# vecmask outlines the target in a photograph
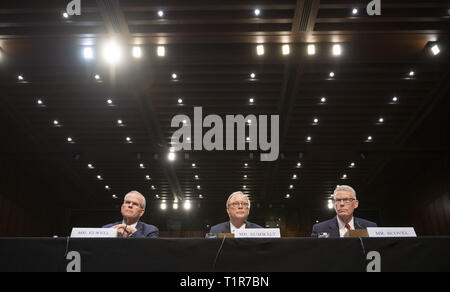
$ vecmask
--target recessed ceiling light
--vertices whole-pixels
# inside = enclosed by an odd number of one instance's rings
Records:
[[[313,121],[314,124],[318,124],[319,123],[319,119],[317,118],[316,117]]]
[[[134,48],[133,46],[132,53],[133,57],[136,58],[141,58],[142,56],[142,51],[141,47],[135,46]]]
[[[97,80],[101,80],[99,79],[101,78],[99,74],[95,74],[94,78]]]
[[[167,208],[167,204],[165,203],[161,203],[160,207],[162,210],[166,210]]]
[[[343,174],[342,177],[342,179],[347,179],[348,178],[347,174]]]
[[[290,45],[285,44],[285,45],[282,46],[282,54],[285,55],[289,55],[290,53]]]
[[[183,103],[183,99],[181,98],[178,99],[178,104],[182,104]]]
[[[53,123],[55,126],[59,125],[59,121],[58,120],[54,120]]]
[[[316,46],[313,44],[309,44],[311,45],[308,45],[307,49],[308,55],[315,55],[316,53]]]
[[[250,98],[249,101],[250,103],[254,103],[254,98]]]
[[[131,138],[130,137],[126,137],[126,141],[129,142],[131,142]]]
[[[151,180],[151,179],[150,175],[146,175],[145,178],[147,180]]]
[[[68,19],[69,18],[69,14],[66,12],[65,11],[62,15],[63,18]]]
[[[43,105],[43,101],[40,99],[38,99],[37,102],[38,105]]]
[[[330,72],[329,75],[330,78],[334,78],[335,77],[335,73],[334,72]]]
[[[24,79],[25,78],[21,75],[18,75],[17,78],[19,81],[23,81]]]
[[[398,102],[399,98],[397,97],[393,97],[392,100],[394,103],[397,102]]]
[[[255,16],[259,16],[261,14],[261,10],[259,9],[255,9],[254,12]]]
[[[97,175],[97,179],[99,180],[103,180],[102,176],[101,175]]]
[[[248,163],[246,163],[245,162],[244,167],[248,167]]]
[[[289,189],[293,189],[294,187],[295,186],[291,185],[290,184]]]
[[[175,73],[172,74],[172,79],[174,79],[174,80],[178,78],[178,75]]]
[[[172,152],[171,151],[168,155],[168,160],[170,161],[174,161],[176,158],[176,154]]]
[[[431,50],[434,56],[435,54],[435,56],[438,55],[440,53],[440,49],[439,45],[435,44],[436,45],[432,46]]]
[[[373,141],[373,137],[372,136],[368,136],[367,141],[369,142]]]
[[[415,76],[415,72],[414,71],[410,71],[409,74],[410,77],[414,77]]]
[[[384,123],[384,118],[380,117],[378,120],[379,123]]]
[[[201,189],[201,186],[199,185],[197,185],[197,189]]]
[[[161,17],[165,16],[164,15],[164,11],[160,10],[158,12],[158,16]]]
[[[287,199],[291,198],[290,197],[290,194],[286,194],[285,197]]]
[[[350,168],[354,168],[356,165],[353,161],[350,165]]]
[[[198,180],[199,178],[199,176],[198,175],[193,176],[196,177],[194,178]]]
[[[117,199],[118,198],[114,193],[112,196],[113,199]]]
[[[94,166],[92,164],[88,164],[88,168],[90,169],[94,169]]]
[[[83,55],[84,59],[88,60],[93,59],[94,55],[94,53],[92,47],[86,47],[84,48],[83,49]]]
[[[255,73],[251,73],[250,76],[251,79],[255,79],[256,78],[256,74]]]
[[[258,45],[257,48],[257,55],[260,56],[264,55],[265,52],[264,47],[263,45]]]
[[[337,44],[333,45],[333,55],[336,56],[340,56],[342,53],[342,46],[340,44]]]
[[[295,173],[292,178],[293,179],[297,179],[297,175]]]
[[[310,136],[308,136],[306,140],[308,141],[306,142],[308,142],[312,141],[312,137]]]
[[[196,167],[196,164],[194,163],[193,162],[192,167]]]
[[[300,168],[302,164],[299,162],[297,164],[297,168]]]
[[[120,119],[118,120],[117,121],[118,125],[123,125],[123,121]]]
[[[105,187],[105,189],[110,190],[110,188],[107,184]]]
[[[358,13],[358,9],[357,8],[353,8],[352,13],[353,15],[357,15]]]
[[[142,164],[139,164],[139,166],[141,169],[145,168],[144,164],[140,163]]]
[[[71,143],[72,141],[73,143],[73,139],[70,137],[68,137],[67,140],[67,142]]]
[[[110,40],[104,45],[103,50],[103,57],[106,62],[110,64],[115,65],[121,62],[122,58],[122,47],[114,40]]]
[[[165,47],[163,46],[158,46],[157,49],[157,55],[160,57],[164,57],[165,55]]]
[[[185,202],[183,206],[185,210],[190,210],[191,208],[191,204],[189,200],[185,201]]]
[[[324,97],[321,98],[321,103],[326,103],[327,99]]]

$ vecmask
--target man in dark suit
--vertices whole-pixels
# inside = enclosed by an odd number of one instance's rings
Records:
[[[256,224],[246,221],[249,215],[250,205],[250,200],[246,195],[241,192],[235,192],[229,196],[226,205],[226,209],[230,219],[230,221],[219,224],[211,227],[210,233],[218,234],[221,233],[234,233],[234,231],[238,229],[255,228],[263,228]]]
[[[103,226],[103,228],[112,228],[117,229],[118,237],[129,238],[155,238],[159,237],[159,231],[157,227],[143,223],[144,222],[139,221],[143,215],[145,211],[146,205],[146,201],[143,195],[136,191],[132,191],[125,196],[124,201],[121,208],[121,212],[123,217],[123,221],[110,224]]]
[[[313,227],[311,237],[317,237],[338,238],[343,237],[349,230],[362,229],[369,227],[377,227],[377,223],[354,217],[353,214],[354,210],[359,207],[359,202],[356,197],[356,191],[350,186],[343,185],[337,187],[334,192],[333,197],[334,208],[336,212],[337,216],[330,220],[316,224]]]

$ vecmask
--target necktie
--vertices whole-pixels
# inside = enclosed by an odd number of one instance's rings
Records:
[[[345,226],[345,227],[349,232],[351,229],[351,228],[349,224],[347,223]]]

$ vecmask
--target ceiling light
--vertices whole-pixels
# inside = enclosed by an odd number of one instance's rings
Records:
[[[176,154],[172,152],[171,151],[168,155],[169,162],[170,161],[174,161],[176,158]]]
[[[264,50],[264,46],[262,45],[258,45],[257,48],[257,55],[259,56],[264,55],[265,51]]]
[[[248,167],[248,163],[246,163],[245,162],[244,167]]]
[[[185,200],[184,206],[183,206],[185,210],[190,210],[191,208],[191,204],[189,200],[187,200],[186,202]]]
[[[293,179],[297,179],[297,175],[295,173],[292,178]]]
[[[435,56],[438,55],[440,53],[440,49],[438,45],[437,44],[435,45],[431,48],[431,50],[434,56],[435,54]]]
[[[328,209],[333,209],[334,208],[333,201],[332,200],[328,200]]]
[[[107,100],[108,105],[112,105],[113,101],[110,99]]]
[[[131,143],[131,138],[130,137],[126,137],[126,141],[130,143]]]
[[[113,199],[117,199],[118,198],[114,193],[112,196]]]
[[[397,103],[399,99],[398,97],[393,97],[392,100],[392,102]]]
[[[92,47],[85,47],[83,50],[83,55],[84,59],[88,60],[93,59],[94,55],[94,53]]]
[[[254,12],[255,16],[259,16],[261,12],[260,9],[255,9]]]
[[[151,180],[151,177],[148,175],[145,176],[146,180]]]
[[[110,40],[103,48],[103,57],[106,62],[110,64],[115,65],[119,63],[122,59],[122,49],[119,45],[115,40]]]
[[[414,71],[410,71],[409,74],[410,77],[414,77],[415,76],[415,72]]]
[[[358,13],[358,9],[357,8],[353,8],[352,13],[353,15],[357,15]]]
[[[282,48],[282,54],[285,55],[289,55],[290,53],[290,46],[286,44],[287,45],[283,45]]]
[[[93,77],[97,80],[100,80],[100,76],[101,75],[97,74]]]
[[[255,79],[256,78],[256,74],[255,73],[251,73],[250,76],[251,79]]]
[[[172,79],[175,80],[177,79],[178,75],[175,73],[172,74]]]
[[[38,99],[37,102],[38,105],[43,105],[43,101],[40,99]]]
[[[308,136],[306,140],[309,142],[313,139],[312,138],[311,136]]]
[[[293,189],[294,187],[295,186],[291,185],[290,184],[289,189]]]
[[[313,44],[309,44],[311,45],[308,45],[307,49],[308,55],[315,55],[316,53],[316,46]]]
[[[178,104],[182,104],[183,103],[183,99],[181,98],[178,99]]]
[[[197,175],[195,175],[195,179],[198,180],[199,178],[199,176]]]
[[[348,178],[347,174],[343,174],[342,179],[347,179]]]
[[[378,122],[380,123],[384,123],[384,118],[380,117],[382,118],[379,118]]]
[[[164,57],[165,55],[165,47],[163,46],[158,46],[157,49],[157,55],[160,57]]]
[[[201,186],[199,185],[197,185],[197,189],[201,189]]]
[[[291,198],[290,197],[290,194],[286,194],[285,197],[287,199]]]
[[[350,168],[354,168],[356,165],[353,161],[350,165]]]
[[[196,164],[194,163],[193,162],[192,167],[196,167]]]
[[[199,194],[198,198],[199,197],[201,199],[203,199],[203,195]]]
[[[330,72],[329,75],[330,78],[334,78],[335,77],[335,73],[334,72]]]
[[[141,47],[139,47],[135,46],[134,48],[133,46],[132,53],[133,57],[136,58],[141,58],[142,56],[142,51]]]
[[[326,103],[327,99],[324,97],[321,98],[321,103]]]
[[[62,15],[63,18],[68,19],[69,18],[69,14],[66,12],[65,11]]]
[[[317,125],[319,123],[319,119],[315,118],[313,121],[313,123]]]
[[[110,188],[107,184],[105,187],[105,189],[110,190]]]
[[[158,15],[159,17],[163,17],[164,15],[164,11],[160,10],[159,12],[158,10]]]
[[[123,125],[123,121],[119,119],[118,122],[117,120],[118,125]]]
[[[254,98],[250,98],[249,101],[250,103],[254,103]]]
[[[167,208],[167,204],[163,202],[164,203],[161,203],[160,207],[162,210],[166,210]]]
[[[103,180],[104,179],[100,176],[102,175],[97,175],[97,179],[99,180]]]
[[[67,142],[72,143],[73,141],[74,140],[70,137],[68,137],[67,140]]]
[[[90,169],[94,169],[94,166],[92,164],[88,164],[88,168]]]
[[[153,185],[151,185],[151,189],[154,190],[157,188]]]
[[[21,75],[18,75],[17,78],[19,81],[23,81],[24,79],[25,78]]]
[[[367,141],[370,142],[374,139],[373,138],[372,136],[368,136]]]
[[[56,120],[54,120],[53,123],[55,126],[59,125],[59,122]]]
[[[342,53],[342,49],[341,45],[337,44],[336,44],[334,45],[333,46],[333,55],[336,56],[340,56]]]
[[[297,163],[297,168],[300,168],[301,167],[301,163],[299,163],[301,162]]]

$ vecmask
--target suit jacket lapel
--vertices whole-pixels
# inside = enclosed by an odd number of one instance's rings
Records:
[[[339,225],[338,226],[337,215],[329,226],[330,230],[330,234],[333,238],[334,237],[340,238]]]

